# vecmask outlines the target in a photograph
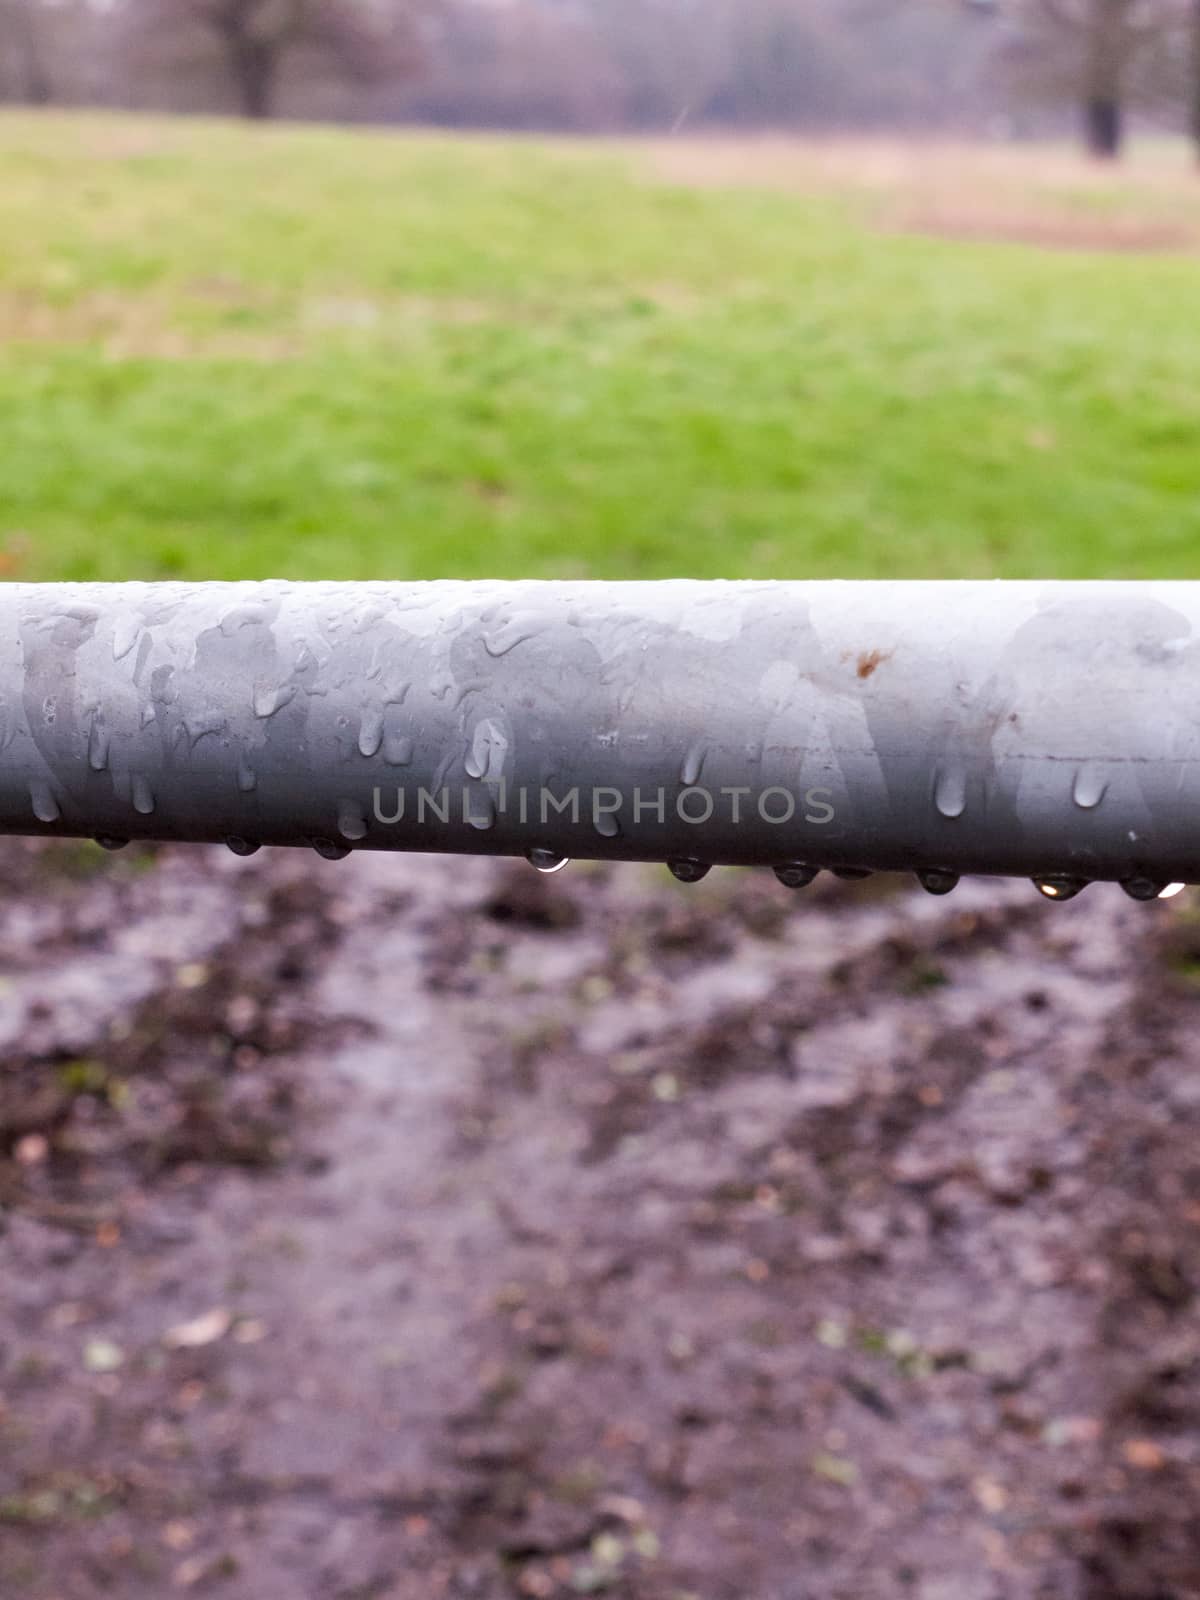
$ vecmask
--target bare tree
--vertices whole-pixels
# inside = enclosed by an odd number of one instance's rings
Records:
[[[413,63],[416,53],[416,17],[426,9],[425,0],[401,0],[386,7],[374,0],[130,0],[141,44],[152,40],[156,56],[174,55],[194,69],[205,54],[215,55],[243,116],[260,120],[275,111],[281,76],[293,57],[306,57],[350,80],[364,84],[390,76],[400,77]]]
[[[1173,25],[1171,0],[1025,0],[1017,5],[1018,33],[1012,54],[1027,80],[1051,93],[1071,93],[1079,106],[1085,145],[1092,156],[1111,160],[1121,154],[1128,103],[1140,90],[1139,67],[1152,46],[1158,44]]]
[[[1099,158],[1115,158],[1120,152],[1123,137],[1124,73],[1137,41],[1132,19],[1137,8],[1134,0],[1088,0],[1080,15],[1071,20],[1060,0],[1043,0],[1052,6],[1052,13],[1068,19],[1067,25],[1079,28],[1082,50],[1082,105],[1085,141],[1090,152]]]
[[[17,98],[33,105],[49,103],[53,97],[53,87],[48,66],[43,36],[43,18],[40,0],[3,0],[0,4],[0,38],[6,39],[9,45],[7,53]]]

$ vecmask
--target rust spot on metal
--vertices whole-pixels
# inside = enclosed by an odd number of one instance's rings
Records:
[[[863,652],[858,656],[856,669],[857,677],[861,680],[867,679],[874,673],[881,663],[890,658],[892,652],[884,652],[877,650]]]

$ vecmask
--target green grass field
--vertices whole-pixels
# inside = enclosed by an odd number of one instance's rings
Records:
[[[1060,155],[1054,184],[1037,179],[1039,152],[1013,157],[1003,172],[964,153],[909,227],[891,226],[879,207],[892,182],[810,172],[780,144],[728,164],[729,147],[689,145],[691,168],[630,144],[603,146],[124,118],[7,115],[0,118],[0,566],[4,577],[857,576],[1200,576],[1200,178],[1152,153],[1132,175],[1100,180]],[[990,193],[1004,225],[978,221]]]

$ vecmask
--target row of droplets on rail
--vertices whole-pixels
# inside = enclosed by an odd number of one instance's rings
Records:
[[[408,765],[414,752],[411,738],[385,738],[383,712],[369,709],[362,714],[357,742],[360,754],[369,760],[383,750],[389,765]],[[962,765],[940,766],[934,777],[933,799],[936,810],[948,820],[963,816],[967,801],[967,772]],[[1099,763],[1084,762],[1074,773],[1071,798],[1078,807],[1090,811],[1102,802],[1109,783]],[[1059,902],[1073,898],[1089,880],[1069,874],[1048,874],[1032,879],[1043,896]],[[50,784],[36,779],[29,786],[34,818],[47,825],[59,821],[61,813]],[[1129,896],[1141,900],[1169,897],[1184,886],[1139,875],[1121,882]],[[109,742],[101,721],[96,720],[89,731],[88,762],[93,771],[103,771],[108,766]],[[133,773],[129,780],[130,804],[139,815],[151,815],[156,805],[149,779]],[[790,862],[775,866],[776,876],[789,888],[802,888],[813,881],[819,869],[804,863]],[[680,782],[689,787],[698,784],[708,751],[698,742],[684,754],[679,773]],[[955,888],[959,876],[948,869],[924,869],[915,874],[923,887],[932,894],[943,895]],[[366,835],[365,819],[355,801],[339,807],[339,831],[353,842]],[[254,695],[255,716],[266,720],[290,701],[296,689],[290,684],[284,691]],[[666,864],[682,882],[696,883],[710,871],[710,864],[695,858],[679,858]],[[532,849],[527,857],[540,872],[555,872],[567,864],[566,860],[547,850]],[[485,795],[467,821],[483,831],[495,824],[496,816],[493,803]],[[328,859],[339,859],[350,852],[342,842],[322,837],[310,840],[313,848]],[[236,854],[251,855],[259,845],[239,835],[225,841]],[[620,826],[610,813],[596,818],[597,832],[613,838]],[[238,789],[254,788],[254,777],[243,758],[238,767]],[[869,875],[865,869],[834,868],[835,875],[851,879]],[[106,835],[98,841],[108,848],[120,848],[127,840]],[[465,767],[469,777],[484,778],[468,756]],[[114,647],[114,656],[125,652]]]
[[[1070,900],[1089,884],[1087,879],[1066,874],[1034,876],[1032,883],[1045,898],[1058,902]],[[1129,897],[1139,901],[1171,898],[1187,886],[1146,877],[1133,877],[1121,881],[1120,886]],[[804,889],[816,879],[821,868],[800,861],[775,864],[773,871],[780,882],[789,889]],[[950,893],[960,883],[960,875],[948,869],[919,869],[914,876],[927,893],[940,896]],[[669,858],[666,866],[679,881],[690,884],[700,882],[712,870],[712,864],[693,857]],[[525,854],[528,861],[540,874],[555,874],[569,865],[569,859],[551,850],[534,847]],[[324,859],[341,860],[351,853],[349,847],[329,838],[315,837],[307,842]],[[239,856],[251,856],[261,847],[257,842],[233,834],[224,840],[229,849]],[[854,881],[873,876],[869,868],[836,867],[831,870],[834,877]],[[97,836],[96,842],[108,850],[124,848],[130,840],[112,836]]]

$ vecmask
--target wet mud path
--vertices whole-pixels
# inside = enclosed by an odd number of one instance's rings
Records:
[[[659,870],[578,867],[549,879],[521,864],[355,857],[336,865],[286,851],[239,861],[213,850],[99,853],[7,842],[0,858],[0,1035],[0,1595],[45,1600],[194,1593],[258,1600],[617,1595],[637,1600],[789,1600],[910,1595],[922,1600],[1200,1596],[1200,1339],[1193,1300],[1200,1277],[1200,919],[1187,900],[1144,908],[1099,885],[1066,907],[1041,903],[1027,886],[968,883],[943,901],[887,879],[787,893],[767,875],[723,872],[687,889]]]

